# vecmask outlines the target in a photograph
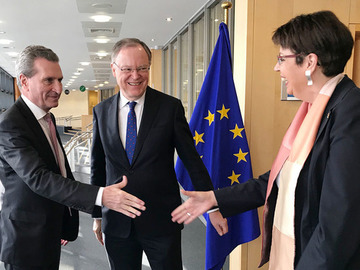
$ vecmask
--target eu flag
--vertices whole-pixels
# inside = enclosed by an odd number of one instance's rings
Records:
[[[194,143],[210,175],[215,189],[245,182],[252,177],[252,170],[249,150],[234,84],[232,73],[231,50],[227,25],[222,22],[219,27],[219,35],[199,97],[189,124],[194,137]],[[257,238],[260,234],[257,211],[256,209],[228,218],[229,232],[220,238],[206,214],[207,225],[206,240],[206,269],[221,269],[228,255],[237,246]],[[185,190],[194,190],[189,176],[182,162],[178,159],[176,169],[178,180]]]

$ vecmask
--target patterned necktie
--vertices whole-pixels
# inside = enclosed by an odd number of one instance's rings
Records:
[[[61,172],[62,176],[65,176],[64,168],[65,167],[61,166],[61,162],[58,144],[56,133],[55,126],[51,118],[50,113],[47,113],[44,117],[44,119],[48,124],[50,132],[50,137],[53,148],[55,152],[56,159]]]
[[[128,115],[127,123],[126,142],[126,151],[130,165],[132,162],[134,152],[137,134],[136,119],[136,115],[134,109],[136,104],[137,103],[133,101],[128,103],[130,109]]]

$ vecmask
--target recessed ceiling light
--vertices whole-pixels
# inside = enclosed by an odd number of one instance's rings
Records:
[[[113,6],[109,3],[95,3],[91,5],[92,7],[97,8],[110,8]]]
[[[171,22],[173,20],[172,17],[170,17],[166,18],[167,23],[168,22]]]
[[[89,62],[80,62],[80,64],[84,66],[87,66],[91,63]]]
[[[96,16],[92,16],[91,19],[92,19],[96,22],[109,22],[112,18],[111,16],[105,15],[94,15]]]
[[[8,45],[13,42],[12,40],[4,39],[0,39],[0,44],[4,45]]]
[[[71,78],[75,79],[79,77],[77,76],[72,76]]]
[[[104,81],[104,84],[109,84],[109,82],[108,81]]]
[[[7,32],[3,31],[0,31],[0,34],[5,34]]]
[[[97,43],[101,43],[102,44],[107,43],[111,40],[110,39],[103,37],[98,37],[100,38],[96,38],[93,40]]]
[[[100,57],[104,57],[108,55],[108,53],[103,51],[100,51],[95,54],[98,55]]]
[[[77,76],[81,75],[81,73],[79,72],[74,72],[73,74]]]
[[[155,40],[155,38],[152,38],[151,41],[154,42]]]
[[[85,68],[79,68],[76,70],[81,71],[85,70],[83,69]]]
[[[7,52],[8,55],[12,57],[17,57],[19,53],[17,52]]]

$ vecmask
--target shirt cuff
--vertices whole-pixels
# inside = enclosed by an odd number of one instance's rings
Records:
[[[207,211],[207,214],[209,214],[213,212],[217,211],[220,209],[217,207],[212,209],[211,209]]]
[[[102,206],[102,199],[103,195],[104,187],[100,187],[96,198],[95,205],[98,206]]]

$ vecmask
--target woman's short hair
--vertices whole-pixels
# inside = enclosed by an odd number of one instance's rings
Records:
[[[149,64],[151,64],[151,60],[152,54],[151,56],[151,51],[147,45],[142,41],[136,38],[126,38],[122,39],[115,44],[113,48],[111,58],[111,62],[114,62],[117,56],[121,49],[128,47],[134,47],[139,45],[143,47],[148,56],[149,62]]]
[[[274,44],[279,45],[284,48],[292,50],[295,54],[299,54],[295,61],[298,65],[302,64],[304,57],[310,53],[315,53],[318,57],[318,64],[320,65],[325,76],[331,77],[343,72],[345,66],[351,55],[354,42],[350,31],[336,16],[332,11],[320,11],[313,13],[300,15],[292,19],[287,23],[279,27],[274,33],[272,37]]]

